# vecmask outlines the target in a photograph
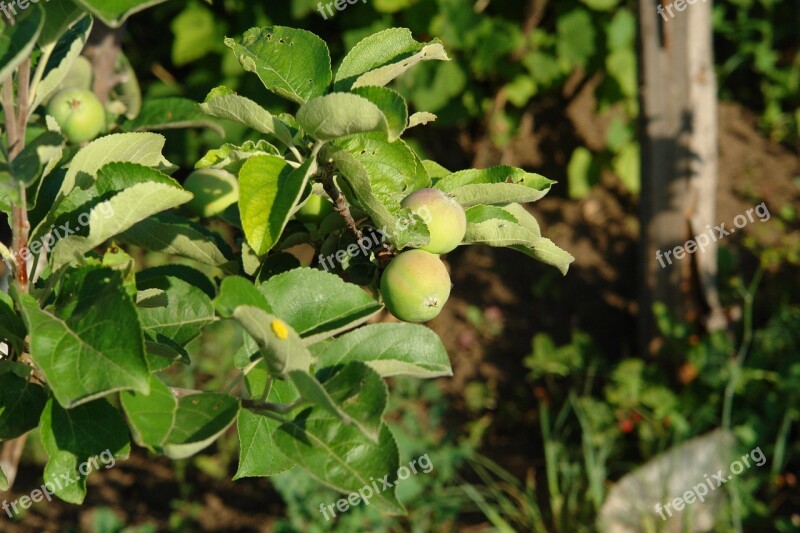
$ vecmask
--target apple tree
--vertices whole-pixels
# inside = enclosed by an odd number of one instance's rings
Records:
[[[101,3],[60,1],[47,6],[33,5],[12,25],[4,26],[0,43],[0,78],[4,124],[0,172],[0,207],[13,227],[13,242],[0,251],[14,271],[10,291],[0,294],[0,437],[8,446],[36,427],[49,458],[44,478],[65,474],[80,481],[56,492],[65,502],[81,503],[87,482],[76,466],[104,449],[125,459],[133,443],[174,459],[199,453],[235,425],[241,447],[236,478],[271,475],[299,466],[321,482],[345,493],[355,492],[371,478],[395,477],[400,461],[392,432],[383,419],[389,391],[384,379],[400,375],[427,379],[453,375],[448,355],[439,337],[424,324],[378,321],[386,302],[398,316],[420,321],[435,315],[398,312],[414,299],[431,302],[418,288],[429,286],[442,306],[451,288],[442,260],[430,251],[432,237],[455,244],[509,247],[566,272],[572,257],[541,235],[538,222],[521,204],[543,198],[554,181],[507,165],[453,172],[420,156],[402,139],[407,130],[436,120],[423,109],[410,113],[404,97],[387,85],[422,61],[449,61],[441,42],[418,43],[405,28],[388,29],[365,38],[347,53],[334,73],[327,44],[309,31],[278,26],[255,28],[225,42],[245,70],[258,77],[265,89],[291,102],[294,114],[275,114],[229,88],[217,87],[201,103],[179,98],[147,100],[136,117],[107,111],[104,136],[78,144],[46,104],[71,79],[95,17],[118,22]],[[242,347],[219,356],[232,359],[239,374],[222,390],[184,390],[170,382],[170,367],[193,364],[187,345],[218,321],[228,321],[241,331]],[[166,139],[155,131],[167,127],[193,127],[221,120],[236,121],[260,133],[259,141],[218,146],[199,160],[185,188],[171,176],[177,169],[161,154]],[[181,261],[156,267],[136,263],[132,249],[162,252]],[[371,503],[390,514],[405,511],[392,489],[377,494]],[[301,261],[292,251],[299,246],[313,251],[314,258]],[[464,221],[462,228],[439,219],[453,216]],[[209,227],[228,227],[227,240]]]

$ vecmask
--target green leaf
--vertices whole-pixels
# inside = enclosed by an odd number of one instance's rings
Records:
[[[394,437],[385,425],[381,427],[378,443],[373,442],[352,425],[342,424],[339,418],[319,408],[309,408],[300,413],[295,419],[280,426],[275,435],[275,440],[283,453],[290,459],[305,469],[317,480],[343,493],[356,493],[363,487],[372,487],[373,482],[383,490],[376,490],[369,503],[381,511],[401,515],[406,511],[396,497],[394,488],[399,464],[397,447]],[[385,489],[379,480],[386,480],[390,487]]]
[[[271,476],[290,469],[295,463],[287,458],[279,449],[274,439],[274,434],[281,423],[269,417],[247,409],[242,409],[239,414],[237,425],[239,440],[239,460],[237,472],[234,476],[234,480],[247,477],[256,477]],[[297,391],[291,383],[287,381],[274,380],[266,398],[268,402],[288,404],[294,402],[298,397]]]
[[[390,190],[399,186],[391,179],[375,184],[381,188],[374,187],[365,165],[371,166],[373,170],[382,168],[387,174],[398,173],[397,167],[390,164],[384,164],[379,157],[372,161],[366,160],[364,164],[346,149],[334,146],[324,151],[324,158],[332,160],[344,178],[339,184],[349,201],[359,206],[368,213],[373,222],[384,232],[386,239],[399,249],[407,246],[418,247],[427,244],[430,238],[425,222],[414,215],[410,210],[400,207],[401,192],[392,194]],[[368,154],[366,150],[361,156],[375,157],[378,152]],[[403,147],[398,141],[390,146],[398,145],[402,151]],[[352,149],[355,145],[348,142],[348,147]]]
[[[44,408],[39,426],[42,444],[49,457],[48,462],[44,470],[44,479],[57,486],[54,493],[64,501],[75,504],[82,504],[86,493],[86,476],[79,469],[95,471],[100,468],[112,468],[118,459],[124,459],[128,457],[130,450],[129,434],[121,413],[105,400],[97,400],[68,410],[63,408],[51,398]],[[84,465],[91,465],[91,470]]]
[[[178,398],[154,375],[151,379],[151,393],[147,395],[128,393],[121,394],[121,402],[131,424],[134,436],[137,442],[173,459],[183,459],[194,455],[207,447],[220,437],[235,420],[239,411],[239,400],[228,395],[214,392],[191,394]]]
[[[158,167],[163,170],[171,166],[161,153],[164,147],[165,139],[162,135],[152,133],[140,132],[108,135],[95,140],[80,150],[71,161],[55,202],[60,203],[79,183],[82,189],[86,189],[93,183],[100,168],[111,162],[127,162],[136,163],[149,167]]]
[[[6,476],[3,471],[1,467],[0,468],[0,491],[7,491],[9,488],[9,484]]]
[[[118,28],[132,15],[150,7],[157,5],[167,0],[76,0],[82,5],[103,21],[107,25],[113,28]]]
[[[562,275],[566,275],[570,265],[574,260],[573,256],[559,247],[549,239],[542,237],[537,237],[530,246],[512,246],[512,248],[532,257],[543,263],[556,267],[560,271]]]
[[[446,350],[438,335],[425,326],[403,323],[401,324],[374,324],[365,326],[341,336],[330,342],[317,344],[311,347],[316,357],[315,369],[322,369],[355,361],[366,363],[382,377],[403,375],[421,378],[429,378],[452,376],[452,370]]]
[[[0,85],[10,78],[15,70],[25,59],[30,57],[43,26],[44,16],[41,6],[35,5],[30,9],[25,11],[20,19],[11,27],[5,18],[0,19]]]
[[[30,142],[12,162],[10,166],[11,173],[15,180],[21,182],[27,187],[33,184],[41,178],[45,172],[49,173],[61,159],[65,140],[60,134],[52,131],[45,131]]]
[[[233,258],[233,254],[228,245],[214,232],[197,223],[185,218],[161,213],[150,217],[134,225],[126,231],[119,235],[119,240],[153,251],[185,257],[206,264],[220,267],[229,263]]]
[[[296,387],[302,398],[318,406],[339,418],[346,425],[354,425],[373,442],[377,443],[388,396],[388,390],[385,383],[377,373],[365,364],[358,362],[351,362],[339,368],[332,369],[328,372],[318,373],[316,377],[304,371],[296,370],[289,373],[289,377]],[[327,374],[323,378],[320,374]]]
[[[265,140],[261,139],[257,142],[247,141],[241,145],[234,145],[227,142],[218,148],[209,150],[204,157],[199,160],[195,165],[195,169],[201,169],[211,167],[224,169],[234,174],[238,174],[242,164],[251,157],[259,155],[281,155],[277,148]]]
[[[336,275],[311,268],[299,268],[272,277],[260,285],[259,290],[266,298],[273,313],[289,323],[308,344],[334,335],[363,323],[380,310],[382,306],[359,286],[345,282]]]
[[[208,119],[206,114],[197,103],[189,99],[177,97],[147,99],[136,119],[126,121],[123,125],[124,129],[130,131],[139,131],[173,129],[197,127],[205,127],[213,130],[223,137],[225,130],[218,124]]]
[[[353,93],[367,99],[378,107],[385,117],[388,125],[388,136],[390,143],[399,138],[405,129],[409,119],[407,105],[405,100],[400,94],[393,90],[385,87],[367,86],[369,87],[360,87],[352,90]],[[435,116],[427,113],[434,118],[430,120],[435,120]]]
[[[429,60],[439,60],[450,61],[439,40],[435,40],[427,44],[419,43],[413,39],[411,31],[405,28],[392,28],[374,34],[362,40],[348,52],[337,72],[333,89],[338,91],[365,86],[381,86],[385,85],[419,62]]]
[[[431,122],[434,122],[438,117],[434,113],[424,112],[416,112],[411,115],[408,119],[408,123],[407,128],[411,128],[420,125],[425,125]]]
[[[266,155],[253,157],[247,160],[242,167],[239,174],[240,193],[239,208],[243,227],[248,243],[258,255],[263,255],[276,244],[305,188],[315,163],[310,157],[301,167],[294,169],[283,159],[276,156]]]
[[[149,379],[150,385],[150,394],[121,393],[120,398],[121,404],[126,415],[135,442],[140,446],[149,447],[154,450],[160,449],[167,440],[175,420],[178,402],[177,398],[162,381],[152,374]]]
[[[179,184],[167,176],[153,169],[133,163],[110,163],[98,171],[97,188],[101,198],[109,198],[91,207],[89,212],[90,220],[88,236],[70,235],[57,242],[52,255],[52,268],[56,270],[109,239],[127,230],[139,222],[162,211],[178,206],[191,200],[192,195],[181,188]],[[93,216],[100,210],[113,213],[111,217]]]
[[[213,303],[219,314],[226,318],[232,317],[236,308],[243,305],[254,306],[272,314],[272,309],[267,301],[266,297],[253,284],[250,280],[239,276],[228,276],[223,279],[220,288],[220,293]]]
[[[237,41],[230,38],[225,38],[225,45],[231,48],[245,71],[256,73],[266,88],[278,95],[301,104],[310,99],[324,94],[331,80],[330,54],[324,41],[312,33],[304,30],[278,26],[271,26],[262,28],[251,28]]]
[[[597,11],[608,11],[614,8],[619,2],[619,0],[580,0],[590,8]]]
[[[46,101],[56,90],[63,88],[61,84],[70,72],[71,68],[83,49],[87,41],[93,25],[91,17],[86,16],[60,37],[50,58],[47,63],[43,77],[36,90],[29,111],[29,117],[41,103]],[[76,13],[80,14],[84,13],[68,0],[63,0],[53,4],[48,3],[45,24],[40,41],[41,42],[52,18],[51,11],[57,6],[62,6],[66,9],[74,8]]]
[[[332,93],[327,95],[312,99],[300,107],[296,116],[298,124],[304,131],[314,138],[322,141],[326,141],[347,135],[377,131],[388,133],[388,127],[387,120],[380,108],[366,98],[348,93]]]
[[[233,317],[256,342],[266,362],[271,374],[278,376],[285,376],[289,372],[296,369],[308,371],[311,364],[311,355],[296,332],[282,320],[258,307],[247,305],[239,305],[234,309]]]
[[[145,359],[142,332],[133,302],[125,290],[120,273],[104,267],[86,267],[67,273],[56,303],[41,310],[35,299],[26,294],[18,294],[17,299],[30,334],[31,357],[44,375],[51,390],[60,404],[69,408],[88,402],[98,397],[122,390],[148,391],[148,369]]]
[[[594,171],[592,163],[593,160],[591,152],[585,147],[579,145],[573,152],[567,167],[568,185],[568,192],[571,199],[578,199],[586,197],[597,180],[597,173]]]
[[[232,92],[227,92],[218,88],[210,92],[204,103],[200,104],[200,109],[207,114],[218,118],[230,120],[241,123],[262,133],[271,135],[287,146],[293,146],[292,136],[286,125],[258,104],[250,99]]]
[[[179,346],[184,346],[201,334],[203,328],[216,320],[214,307],[208,295],[200,288],[178,277],[166,275],[158,275],[148,276],[145,271],[137,276],[137,286],[138,290],[157,289],[165,292],[168,300],[167,305],[162,307],[137,307],[143,330],[157,340],[160,335],[171,340]]]
[[[554,181],[548,179],[538,174],[530,173],[514,167],[502,165],[484,169],[471,169],[457,172],[443,178],[436,182],[435,187],[454,196],[459,203],[466,208],[480,204],[501,204],[515,202],[530,202],[538,200],[547,194]]]
[[[38,39],[38,43],[42,47],[49,45],[63,37],[65,31],[69,28],[79,19],[83,16],[85,12],[71,0],[46,0],[45,19],[41,33]]]
[[[172,20],[170,27],[175,36],[172,46],[171,53],[172,63],[176,66],[182,66],[197,60],[216,49],[220,43],[221,37],[218,33],[214,13],[200,3],[191,2]]]
[[[404,141],[388,142],[387,137],[380,133],[370,133],[359,135],[355,135],[336,141],[335,145],[348,151],[364,169],[368,176],[374,193],[381,197],[391,198],[399,204],[407,195],[416,190],[430,186],[431,182],[423,165]]]
[[[12,439],[24,434],[38,426],[41,414],[47,400],[47,394],[42,386],[12,373],[2,373],[0,377],[0,441]]]
[[[23,321],[17,314],[14,309],[13,300],[7,294],[0,291],[0,340],[4,341],[12,346],[17,353],[21,353],[24,348],[24,340],[27,333]]]
[[[585,67],[589,59],[596,52],[595,37],[595,28],[590,13],[584,9],[578,8],[565,13],[557,19],[556,24],[558,38],[556,42],[558,59],[564,64],[563,70],[570,71],[575,65]]]

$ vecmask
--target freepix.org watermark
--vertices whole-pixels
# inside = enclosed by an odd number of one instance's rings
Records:
[[[357,243],[351,244],[345,249],[339,250],[334,254],[326,256],[319,254],[318,258],[321,266],[326,272],[335,268],[335,262],[341,264],[348,258],[352,258],[358,255],[368,256],[373,247],[379,247],[389,236],[396,235],[396,231],[404,231],[418,216],[427,226],[431,222],[432,216],[427,206],[423,206],[412,211],[409,219],[397,219],[394,230],[390,229],[386,226],[380,229],[375,229],[371,236],[364,236],[359,239]]]
[[[659,262],[662,268],[666,268],[667,264],[672,265],[671,254],[677,260],[682,259],[686,253],[692,254],[699,249],[701,253],[709,244],[725,237],[755,221],[753,214],[757,215],[760,222],[766,222],[771,216],[767,207],[764,202],[754,208],[750,208],[743,214],[739,214],[734,217],[733,222],[734,227],[729,230],[725,229],[725,223],[713,227],[707,226],[708,231],[698,235],[688,241],[683,245],[677,246],[664,252],[660,250],[656,250],[656,258]]]
[[[6,6],[6,1],[0,1],[0,9],[9,21],[18,16],[18,11],[16,10],[22,11],[26,10],[31,4],[38,4],[40,1],[45,2],[49,2],[49,0],[10,0]]]
[[[663,505],[659,503],[655,505],[655,511],[658,513],[662,520],[666,521],[667,517],[664,512],[665,510],[670,518],[673,512],[672,507],[677,511],[682,511],[686,505],[692,504],[696,501],[704,502],[707,495],[732,479],[743,472],[745,468],[749,468],[754,465],[757,466],[763,466],[767,460],[759,446],[741,457],[741,460],[734,460],[729,467],[731,474],[726,476],[723,470],[719,470],[714,475],[704,474],[704,481],[696,485],[682,495]],[[754,463],[750,463],[751,458]]]
[[[94,220],[102,215],[106,221],[114,215],[114,207],[108,202],[102,202],[89,212],[81,213],[77,218],[77,226],[73,226],[73,222],[69,221],[59,225],[53,225],[50,229],[43,237],[32,242],[27,246],[17,251],[11,259],[15,265],[20,265],[25,264],[31,255],[37,255],[42,251],[50,251],[59,240],[63,238],[78,232],[81,227],[86,227]],[[2,258],[10,270],[14,269],[6,257]]]
[[[693,5],[701,1],[704,3],[708,0],[676,0],[673,2],[667,2],[666,11],[662,4],[658,4],[657,9],[658,14],[661,15],[665,22],[676,16],[673,10],[673,8],[682,13],[687,7],[687,5]],[[669,18],[667,18],[667,13],[669,13]]]
[[[327,521],[336,516],[335,508],[341,513],[346,512],[351,506],[355,506],[363,501],[365,505],[369,505],[369,500],[376,495],[387,489],[390,489],[409,477],[413,474],[418,474],[417,466],[424,473],[430,473],[433,469],[433,465],[427,454],[411,461],[408,466],[403,465],[397,469],[397,480],[394,484],[389,481],[389,473],[377,480],[370,476],[370,483],[364,486],[356,492],[351,493],[347,498],[343,498],[339,500],[334,504],[327,504],[321,503],[319,509]],[[327,516],[330,511],[331,517]]]
[[[326,21],[330,15],[331,18],[334,16],[333,7],[335,7],[337,11],[342,12],[348,5],[352,5],[358,2],[360,0],[332,0],[334,1],[329,1],[325,4],[318,2],[317,9]],[[363,4],[368,0],[361,0]],[[324,14],[327,9],[328,15]]]
[[[72,475],[68,472],[51,477],[51,480],[46,482],[38,489],[33,490],[30,495],[22,496],[18,499],[11,502],[4,500],[1,506],[10,519],[21,512],[20,508],[23,510],[29,509],[33,502],[40,502],[46,498],[48,502],[52,501],[52,497],[56,490],[61,490],[80,481],[80,478]],[[111,451],[107,449],[99,454],[90,458],[78,467],[78,472],[84,477],[88,476],[91,472],[99,470],[101,463],[106,470],[114,467],[116,463],[116,459]]]

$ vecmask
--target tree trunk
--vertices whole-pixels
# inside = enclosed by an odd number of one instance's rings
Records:
[[[641,240],[640,259],[639,341],[641,353],[655,353],[661,345],[653,314],[653,304],[662,302],[671,315],[697,324],[706,329],[719,329],[725,326],[716,286],[716,244],[709,230],[716,225],[715,208],[717,177],[717,104],[712,41],[711,2],[697,1],[693,3],[665,1],[663,6],[653,0],[639,0],[640,19],[640,125],[642,156],[642,189],[640,201]],[[703,234],[698,240],[709,241],[702,250],[675,256],[674,249]]]

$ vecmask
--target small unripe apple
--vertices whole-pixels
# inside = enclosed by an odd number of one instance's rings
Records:
[[[296,213],[296,218],[303,222],[317,224],[321,223],[329,214],[333,213],[334,209],[332,202],[322,196],[312,193]]]
[[[408,250],[393,258],[383,273],[380,284],[381,292],[386,307],[393,316],[407,322],[426,322],[438,316],[449,296],[451,288],[451,281],[445,265],[438,256],[423,250]]]
[[[197,170],[191,173],[184,182],[183,187],[194,194],[194,198],[185,205],[193,215],[205,217],[212,217],[220,214],[231,205],[237,202],[239,198],[239,186],[236,178],[233,174],[221,169],[208,168]]]
[[[426,188],[414,192],[409,195],[401,202],[401,206],[409,209],[416,215],[423,219],[426,224],[430,234],[430,242],[419,248],[435,254],[447,253],[457,247],[463,239],[466,231],[466,217],[464,209],[454,198],[440,190],[432,188]]]
[[[67,88],[57,93],[50,101],[47,108],[47,113],[54,117],[66,138],[73,143],[78,143],[94,139],[106,126],[106,116],[104,107],[97,97],[89,90],[77,88]]]

